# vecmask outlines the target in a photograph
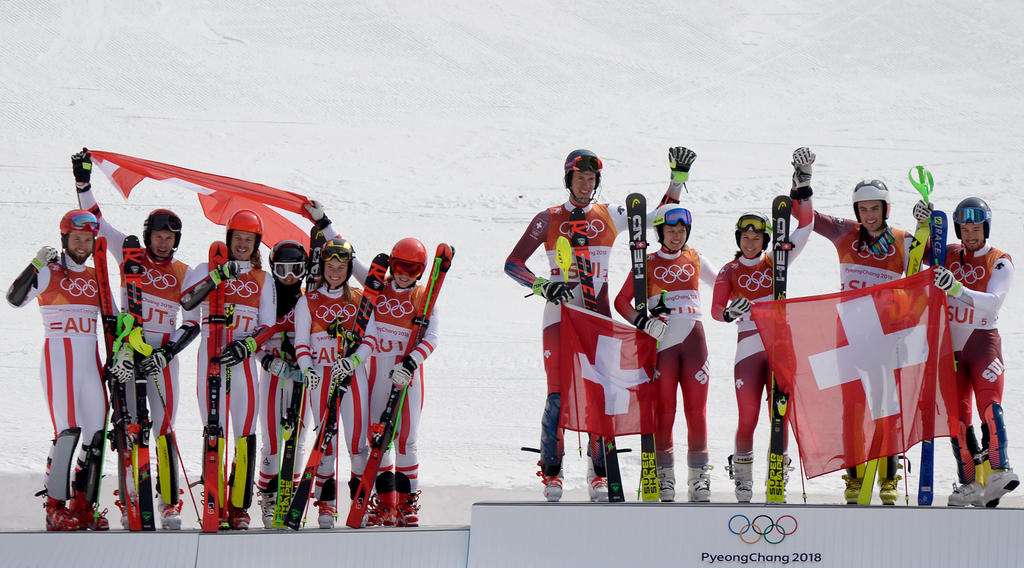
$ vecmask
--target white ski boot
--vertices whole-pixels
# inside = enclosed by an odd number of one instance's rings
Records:
[[[595,471],[592,459],[588,459],[588,467],[587,474],[589,483],[588,488],[589,497],[592,502],[609,502],[607,477],[598,476]]]
[[[662,502],[673,502],[675,495],[675,484],[674,467],[671,465],[667,466],[657,466],[656,471],[659,487],[659,497]]]
[[[688,480],[689,490],[689,502],[698,502],[703,503],[710,502],[710,475],[707,473],[714,467],[710,465],[706,465],[699,467],[690,467]]]
[[[988,476],[985,481],[984,498],[986,507],[993,508],[998,506],[1000,498],[1007,493],[1014,490],[1019,484],[1019,477],[1009,468],[1000,470],[993,470]]]
[[[264,528],[273,528],[273,523],[275,514],[277,493],[275,492],[267,492],[259,491],[259,501],[261,509],[263,524]]]
[[[752,473],[753,453],[730,455],[728,469],[730,475],[730,479],[734,480],[735,486],[735,494],[738,502],[743,503],[750,503],[752,496]]]
[[[183,503],[179,495],[177,503],[170,505],[164,502],[163,497],[158,497],[158,509],[160,513],[161,523],[162,530],[180,530],[181,526],[181,522],[180,511]]]
[[[541,478],[541,481],[544,487],[543,492],[545,499],[549,502],[558,502],[562,496],[563,472],[561,468],[557,475],[552,476],[544,475],[542,466],[542,470],[537,472],[537,476]]]
[[[954,488],[947,501],[947,505],[951,507],[963,507],[968,506],[983,507],[985,504],[984,494],[985,490],[979,482],[975,481],[967,484],[959,485],[954,484]]]
[[[336,505],[336,501],[333,500],[329,501],[318,501],[315,503],[318,508],[318,521],[320,529],[333,529],[335,526],[335,521],[337,512]]]

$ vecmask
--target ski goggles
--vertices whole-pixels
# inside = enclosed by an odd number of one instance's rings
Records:
[[[603,166],[602,162],[597,156],[577,156],[572,160],[565,163],[565,170],[582,171],[589,171],[600,172]]]
[[[392,274],[397,274],[417,278],[423,273],[424,267],[422,263],[408,261],[400,259],[392,259],[390,263],[390,267]]]
[[[736,224],[736,229],[740,232],[754,230],[752,231],[764,232],[768,231],[767,221],[762,217],[755,215],[745,215],[740,217]]]
[[[690,210],[680,207],[667,211],[663,216],[657,217],[653,221],[654,226],[663,224],[673,226],[677,225],[681,223],[687,226],[693,225]]]
[[[334,259],[346,263],[352,259],[353,253],[351,246],[327,245],[323,250],[321,258],[323,262]]]
[[[89,231],[95,234],[98,232],[99,227],[97,218],[92,213],[80,213],[73,216],[70,221],[70,226],[71,230],[80,231]]]
[[[956,224],[975,223],[975,224],[987,222],[991,220],[991,212],[979,207],[964,207],[954,211],[954,220]]]
[[[278,279],[285,279],[290,276],[301,279],[306,273],[306,262],[278,262],[274,264],[273,273]]]
[[[168,213],[158,213],[153,215],[149,219],[149,228],[152,230],[168,230],[176,233],[181,231],[182,225],[180,218],[176,215]]]

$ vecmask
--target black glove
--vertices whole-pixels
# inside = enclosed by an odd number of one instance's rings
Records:
[[[222,365],[231,366],[238,364],[248,358],[258,347],[255,340],[250,337],[233,341],[225,347],[219,361]]]
[[[168,364],[174,358],[174,353],[165,346],[155,350],[147,357],[141,361],[141,369],[146,376],[154,376],[159,374]]]
[[[572,299],[573,295],[569,287],[565,282],[549,281],[538,277],[535,281],[533,288],[534,294],[542,296],[548,301],[556,305],[563,301],[567,301]]]
[[[687,182],[690,169],[696,158],[695,152],[683,146],[677,146],[669,149],[670,166],[672,171],[672,180],[675,182]]]
[[[85,185],[78,187],[79,192],[83,192],[89,189],[92,167],[91,156],[86,148],[83,147],[82,151],[72,155],[72,161],[73,171],[76,183]]]

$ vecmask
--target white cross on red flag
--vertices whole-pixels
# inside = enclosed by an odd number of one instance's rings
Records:
[[[873,459],[902,453],[924,439],[956,435],[957,391],[945,293],[933,286],[933,269],[907,278],[867,288],[819,296],[755,303],[751,313],[762,339],[778,385],[790,395],[788,412],[808,477],[813,477]]]
[[[652,380],[657,353],[655,339],[633,327],[619,323],[605,316],[562,303],[560,327],[560,364],[562,380],[561,426],[566,429],[587,432],[602,436],[615,436],[654,432],[654,390]]]

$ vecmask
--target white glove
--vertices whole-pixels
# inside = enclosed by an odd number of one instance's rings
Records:
[[[273,375],[285,380],[300,382],[304,381],[303,374],[294,363],[285,360],[268,354],[264,356],[262,363],[263,368]]]
[[[42,246],[30,263],[38,270],[40,270],[45,266],[58,260],[58,252],[54,247],[48,246]]]
[[[303,206],[315,223],[324,218],[325,212],[322,203],[315,199],[310,203],[305,203]]]
[[[740,297],[731,301],[730,303],[724,311],[723,318],[727,322],[731,322],[742,317],[750,311],[751,307],[751,302],[746,298]]]
[[[313,367],[307,367],[302,373],[308,390],[314,390],[319,387],[321,380],[321,374]]]
[[[913,216],[917,222],[921,223],[928,222],[934,210],[934,204],[930,203],[926,203],[923,199],[916,202],[913,208]]]
[[[936,266],[934,276],[934,285],[938,288],[954,298],[959,298],[963,292],[963,285],[954,277],[953,273],[943,266]]]
[[[660,340],[668,330],[668,324],[663,319],[657,318],[651,318],[641,312],[637,317],[634,322],[635,327],[651,336],[656,340]]]
[[[808,199],[813,193],[810,187],[812,176],[812,165],[816,158],[815,154],[809,147],[800,147],[793,151],[793,158],[791,163],[794,167],[794,172],[792,177],[793,185],[791,193],[791,197],[798,199]]]
[[[113,364],[110,371],[119,382],[124,383],[134,379],[134,351],[125,343],[117,353]]]
[[[362,362],[358,355],[353,355],[336,360],[331,369],[331,377],[333,382],[337,383],[352,375]]]
[[[418,366],[417,363],[411,356],[405,355],[401,362],[397,363],[389,372],[389,377],[397,388],[402,388],[406,387],[411,383],[414,373]]]

